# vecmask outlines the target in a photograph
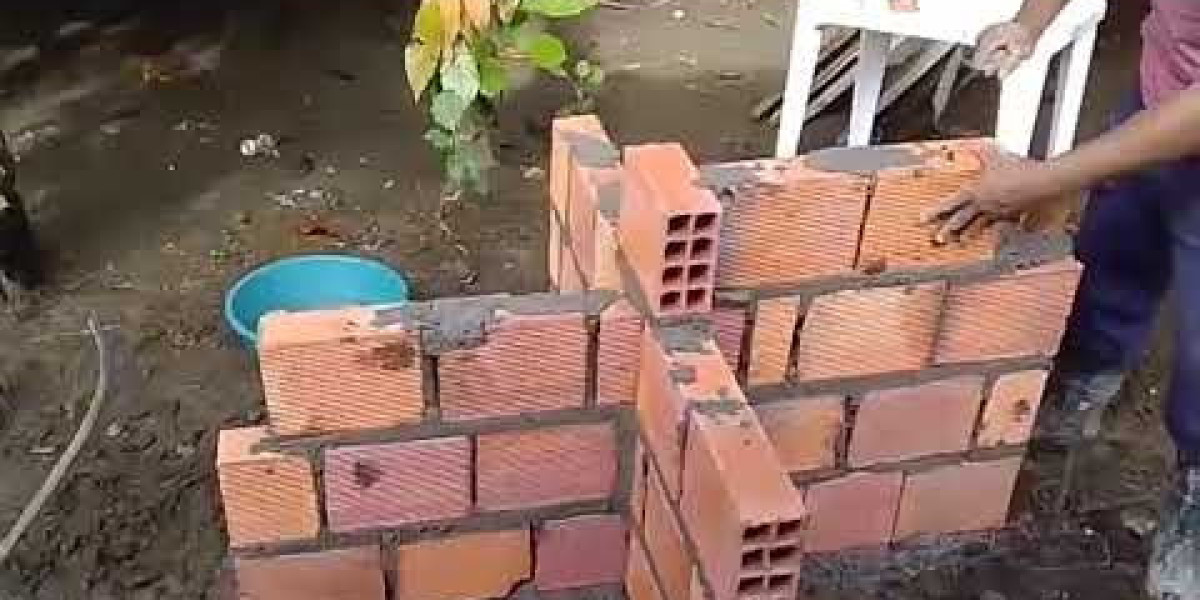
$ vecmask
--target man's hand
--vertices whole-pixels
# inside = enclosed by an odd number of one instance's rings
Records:
[[[1037,35],[1028,27],[1016,21],[996,23],[980,33],[972,62],[975,68],[987,76],[996,76],[1002,80],[1018,68],[1020,64],[1032,56],[1037,42]]]
[[[1059,197],[1049,179],[1049,167],[1044,164],[996,149],[990,149],[983,158],[985,170],[979,181],[923,213],[921,219],[922,223],[933,227],[933,241],[938,244],[945,244],[955,239],[974,222],[981,219],[987,222],[1004,219],[1016,219],[1036,205],[1054,200]]]

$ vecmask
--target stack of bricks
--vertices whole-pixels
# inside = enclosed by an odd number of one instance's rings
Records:
[[[678,144],[615,148],[594,116],[556,121],[552,148],[549,273],[556,294],[445,299],[399,307],[270,314],[259,329],[267,424],[222,432],[217,462],[235,577],[242,599],[463,600],[504,597],[526,582],[542,593],[622,585],[630,600],[790,600],[805,595],[804,566],[813,555],[887,548],[1004,527],[1048,369],[1059,342],[1080,273],[1063,235],[1010,228],[973,228],[962,240],[936,247],[918,221],[920,212],[978,178],[989,141],[975,140],[821,152],[798,159],[695,166]]]
[[[623,517],[633,439],[619,407],[633,401],[642,320],[609,293],[451,299],[393,309],[370,308],[271,314],[260,325],[260,361],[269,420],[265,426],[222,431],[218,444],[218,473],[238,598],[258,600],[479,599],[501,597],[528,580],[542,593],[621,584],[628,536]]]

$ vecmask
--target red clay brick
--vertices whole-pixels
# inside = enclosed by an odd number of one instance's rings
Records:
[[[395,527],[421,522],[465,517],[470,508],[471,448],[469,440],[464,436],[407,442],[336,448],[326,451],[324,472],[327,515],[330,529],[339,532]]]
[[[599,259],[597,253],[600,248],[597,232],[601,218],[598,208],[605,200],[605,195],[616,195],[619,199],[622,174],[618,168],[598,168],[577,163],[572,166],[570,222],[572,245],[584,280],[592,289],[597,277],[597,263]],[[610,269],[614,266],[611,262],[616,256],[605,256],[606,268]]]
[[[642,346],[643,319],[634,307],[625,300],[620,300],[609,307],[601,314],[598,338],[596,394],[598,405],[631,404],[635,401]]]
[[[631,486],[629,505],[629,513],[631,522],[637,527],[642,527],[644,522],[644,514],[648,483],[649,465],[643,444],[639,440],[635,445],[632,463],[633,472]]]
[[[724,169],[757,171],[758,184],[736,192],[732,199],[726,202],[726,214],[721,234],[721,259],[718,270],[719,285],[724,288],[755,288],[779,286],[852,271],[869,190],[869,178],[859,175],[823,172],[805,167],[801,159],[784,163],[735,164],[716,167],[717,171]]]
[[[913,387],[882,390],[868,394],[858,412],[848,452],[848,460],[851,467],[856,468],[882,463],[901,461],[932,455],[966,451],[969,447],[982,400],[983,377],[967,376]]]
[[[625,176],[619,231],[621,245],[653,314],[660,316],[707,313],[712,307],[719,231],[722,208],[711,191],[697,187],[698,172],[684,150],[677,144],[634,146],[625,151]]]
[[[598,290],[623,291],[624,287],[622,281],[619,253],[619,246],[616,222],[600,214],[596,218],[595,237],[595,262],[594,271],[590,288]]]
[[[472,600],[484,598],[504,598],[519,583],[531,576],[531,541],[528,529],[466,534],[449,538],[439,538],[400,546],[397,550],[397,570],[394,600]]]
[[[937,342],[934,358],[935,364],[948,364],[1030,356],[1052,356],[1057,352],[1071,307],[1082,266],[1072,259],[1048,266],[980,283],[952,288],[947,297],[944,320]]]
[[[237,598],[241,600],[381,600],[385,596],[384,579],[379,547],[370,546],[326,551],[317,553],[276,556],[267,558],[236,558],[235,563],[237,586]]]
[[[906,480],[895,535],[896,540],[900,540],[923,534],[941,534],[987,530],[1004,527],[1013,490],[1022,464],[1022,457],[1011,457],[993,461],[946,466],[920,473],[909,474]]]
[[[792,484],[754,413],[744,403],[744,397],[734,388],[725,402],[697,406],[693,409],[688,432],[681,506],[685,525],[697,547],[700,565],[717,598],[734,598],[740,588],[757,586],[760,579],[765,592],[767,581],[763,576],[763,570],[782,576],[796,569],[795,560],[800,551],[799,535],[804,526],[806,514],[800,494]]]
[[[920,285],[855,290],[826,294],[815,299],[805,318],[796,350],[798,377],[804,381],[873,375],[894,372],[919,370],[928,365],[946,286],[940,282]]]
[[[374,326],[375,312],[367,308],[269,314],[263,318],[260,327],[260,365],[271,428],[276,434],[285,436],[395,427],[421,421],[424,406],[420,335],[397,327],[381,328]]]
[[[547,522],[537,535],[537,562],[534,577],[536,587],[543,592],[617,583],[622,581],[627,559],[627,531],[623,519],[618,515],[589,515]]]
[[[890,543],[896,520],[904,478],[903,473],[858,473],[814,485],[808,489],[804,502],[812,515],[812,524],[805,537],[806,551],[816,553],[833,552],[856,547],[879,547]]]
[[[582,164],[595,167],[615,167],[620,155],[609,139],[601,122],[593,115],[583,115],[556,119],[553,124],[552,137],[550,182],[551,206],[566,219],[570,209],[571,175],[573,165]]]
[[[685,543],[681,526],[660,479],[652,472],[648,480],[644,530],[650,559],[658,574],[661,587],[667,598],[683,598],[688,597],[694,563]]]
[[[570,502],[607,499],[613,492],[616,478],[616,457],[615,434],[610,424],[566,425],[549,429],[479,435],[477,458],[477,506],[483,510],[501,510],[524,509]]]
[[[639,535],[631,535],[629,557],[625,578],[625,591],[629,600],[675,600],[663,596],[660,586],[650,564],[648,554]]]
[[[587,291],[587,284],[579,267],[579,263],[569,245],[563,255],[560,277],[559,287],[558,291],[565,294]]]
[[[791,472],[818,471],[837,467],[837,454],[843,438],[845,427],[844,398],[836,396],[823,396],[759,405],[754,408],[785,469]]]
[[[921,157],[919,166],[888,169],[877,172],[877,182],[864,228],[858,263],[858,269],[901,269],[937,265],[950,265],[992,260],[997,243],[992,231],[971,230],[959,241],[940,246],[932,244],[929,228],[919,223],[922,212],[953,195],[979,178],[984,168],[979,153],[986,141],[980,140],[953,141],[904,144],[896,147],[909,150]]]
[[[1048,374],[1044,371],[1036,370],[1009,374],[1000,377],[993,386],[991,394],[986,406],[976,444],[983,447],[1024,444],[1030,440],[1035,418],[1039,409]]]
[[[217,469],[230,547],[237,548],[273,543],[314,539],[320,529],[313,472],[306,458],[271,452],[252,453],[252,447],[268,438],[264,427],[221,430],[218,445]]]
[[[560,290],[561,285],[565,239],[562,230],[557,213],[551,209],[548,216],[547,268],[551,289]]]
[[[450,421],[517,415],[538,411],[582,407],[585,393],[586,355],[589,338],[582,313],[542,315],[522,315],[501,313],[497,322],[489,327],[485,343],[479,347],[450,351],[442,355],[439,362],[440,402],[443,418]]]
[[[736,372],[740,366],[746,326],[746,310],[738,307],[722,307],[714,310],[710,315],[713,324],[715,340],[730,369]]]
[[[788,298],[759,301],[755,317],[748,374],[748,382],[750,386],[782,384],[787,378],[799,315],[799,308],[795,299]]]

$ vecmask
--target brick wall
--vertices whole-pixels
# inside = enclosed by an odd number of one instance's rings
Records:
[[[556,121],[551,156],[548,265],[553,294],[446,299],[394,309],[365,308],[270,315],[262,324],[260,359],[269,421],[262,426],[222,432],[218,468],[235,574],[245,598],[370,598],[470,600],[503,596],[525,582],[546,593],[619,584],[633,600],[794,599],[801,594],[804,561],[813,555],[938,540],[943,536],[1004,527],[1051,360],[1058,346],[1080,272],[1062,235],[1000,226],[973,229],[964,239],[936,246],[916,220],[921,210],[979,177],[986,139],[823,152],[788,161],[758,161],[696,167],[679,145],[659,144],[617,150],[593,116]]]

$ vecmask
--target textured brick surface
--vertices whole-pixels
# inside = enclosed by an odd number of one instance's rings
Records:
[[[797,369],[800,380],[813,380],[860,376],[921,369],[928,365],[944,293],[944,284],[934,283],[920,285],[845,291],[820,296],[814,300],[805,318],[797,346]]]
[[[920,166],[880,170],[863,231],[858,268],[905,268],[966,263],[993,259],[996,242],[990,230],[971,230],[961,240],[944,245],[932,245],[929,228],[919,224],[922,212],[956,193],[979,178],[983,164],[979,157],[980,139],[929,143],[903,144],[895,148],[912,151],[922,157]]]
[[[597,215],[595,231],[595,263],[591,285],[592,289],[600,290],[623,291],[622,279],[619,255],[619,247],[616,222],[602,215]]]
[[[995,382],[985,409],[976,443],[983,447],[1023,444],[1029,440],[1042,398],[1048,374],[1044,371],[1027,371],[1002,376]]]
[[[853,269],[868,191],[868,179],[863,176],[821,172],[804,168],[801,161],[791,161],[790,167],[777,172],[767,168],[756,174],[761,183],[738,191],[725,202],[726,214],[723,225],[718,280],[721,287],[740,288],[772,287],[847,272]],[[759,171],[754,164],[734,164],[717,167],[718,171],[724,170]]]
[[[625,591],[629,600],[673,600],[663,596],[655,575],[650,564],[648,554],[639,536],[631,535],[629,558],[625,578]]]
[[[558,215],[555,211],[551,210],[548,214],[547,270],[552,289],[560,290],[562,274],[563,254],[567,251],[564,247],[565,241]]]
[[[383,573],[379,548],[373,546],[326,551],[318,553],[288,555],[265,558],[239,558],[235,560],[235,567],[239,600],[382,600],[385,594]]]
[[[625,523],[619,515],[589,515],[547,522],[537,534],[537,561],[534,580],[538,590],[549,591],[618,583],[622,581],[627,559],[627,533]]]
[[[602,405],[623,404],[632,404],[635,399],[641,355],[643,321],[636,309],[626,301],[622,300],[607,308],[601,316],[598,338],[596,385],[597,402]]]
[[[903,473],[857,473],[817,484],[809,488],[805,497],[805,503],[812,516],[811,526],[805,536],[805,551],[816,553],[832,552],[855,547],[883,546],[891,541],[900,500],[904,477]]]
[[[736,307],[722,307],[713,311],[710,316],[714,329],[714,338],[730,369],[737,371],[741,363],[747,316],[745,309]]]
[[[552,129],[551,168],[550,179],[551,206],[561,214],[565,220],[570,210],[570,200],[572,165],[581,165],[597,168],[613,167],[618,163],[619,153],[609,140],[601,122],[592,114],[555,119]]]
[[[221,430],[218,445],[217,468],[225,520],[230,546],[235,548],[273,543],[314,539],[319,529],[318,511],[313,472],[305,458],[268,452],[254,454],[250,452],[252,446],[265,439],[267,434],[264,427]]]
[[[751,386],[782,384],[787,376],[791,360],[791,354],[799,316],[799,308],[795,299],[786,298],[759,301],[755,316],[748,373],[748,382]]]
[[[791,472],[817,471],[831,469],[837,466],[837,453],[842,441],[845,424],[844,398],[836,396],[822,396],[755,406],[757,414],[785,469]]]
[[[646,499],[645,522],[644,528],[649,556],[658,574],[663,593],[669,598],[687,598],[694,564],[683,538],[682,527],[678,520],[659,478],[652,473],[648,480],[648,493]]]
[[[598,186],[602,184],[602,177],[593,170],[574,162],[570,167],[570,189],[569,228],[573,252],[586,286],[594,279],[595,259],[595,235],[597,214],[595,208],[599,191]],[[615,171],[608,176],[614,178],[619,175]]]
[[[938,534],[988,530],[1004,526],[1013,490],[1022,462],[1022,457],[1012,457],[993,461],[947,466],[924,472],[911,474],[906,479],[895,536],[898,540],[921,534]]]
[[[510,315],[501,318],[489,328],[486,341],[482,346],[444,353],[439,362],[440,402],[443,418],[451,421],[512,415],[542,410],[582,407],[585,391],[586,355],[589,338],[581,312],[551,315]]]
[[[326,451],[324,475],[327,513],[330,529],[341,532],[399,526],[425,521],[448,519],[465,516],[470,508],[471,454],[470,442],[465,436],[408,442],[336,448]]]
[[[629,505],[629,514],[631,522],[636,526],[640,527],[643,523],[648,483],[649,465],[643,443],[639,440],[635,445],[632,465],[633,469]]]
[[[777,584],[794,570],[806,514],[801,497],[790,481],[758,420],[736,392],[733,399],[694,409],[688,433],[681,506],[685,525],[696,543],[700,565],[717,598],[733,597],[739,590],[763,588],[762,592],[779,591]],[[762,573],[765,569],[778,576],[772,584]],[[796,583],[788,580],[789,589]]]
[[[280,436],[386,428],[421,421],[424,405],[422,385],[420,338],[416,333],[397,328],[380,329],[371,325],[376,313],[368,308],[271,314],[261,319],[260,366],[271,427]]]
[[[850,466],[857,468],[874,464],[906,460],[924,456],[966,451],[979,414],[982,395],[983,379],[974,375],[912,387],[885,390],[869,393],[859,409],[849,447],[848,458]]]
[[[531,576],[531,542],[528,529],[506,531],[475,533],[402,545],[397,550],[397,568],[394,600],[467,600],[505,597],[520,582]]]
[[[943,324],[937,343],[934,359],[937,364],[969,362],[1027,356],[1053,356],[1057,351],[1072,304],[1081,269],[1080,263],[1071,260],[986,282],[954,288],[948,293]]]
[[[477,506],[484,510],[523,509],[569,502],[605,499],[613,493],[616,476],[616,460],[615,433],[610,424],[597,424],[564,426],[551,429],[480,435],[478,441],[477,472]]]

